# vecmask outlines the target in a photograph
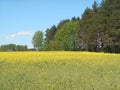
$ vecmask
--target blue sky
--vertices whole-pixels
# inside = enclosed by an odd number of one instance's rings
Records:
[[[0,45],[12,43],[26,45],[29,47],[32,47],[32,43],[31,42],[34,32],[38,30],[45,32],[45,30],[55,24],[56,25],[62,20],[66,19],[70,19],[74,16],[77,17],[81,17],[82,14],[86,8],[87,7],[91,7],[94,1],[94,0],[0,0]],[[102,0],[96,0],[99,4]]]

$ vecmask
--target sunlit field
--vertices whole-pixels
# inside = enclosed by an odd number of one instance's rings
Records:
[[[62,52],[0,52],[0,90],[120,90],[120,54],[107,54],[103,53],[85,52],[66,52],[60,51]]]

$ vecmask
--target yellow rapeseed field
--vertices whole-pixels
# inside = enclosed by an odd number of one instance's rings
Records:
[[[99,53],[91,52],[77,52],[53,51],[43,52],[45,51],[41,52],[0,52],[0,90],[120,90],[120,54]]]
[[[19,61],[32,63],[33,62],[49,61],[53,61],[64,60],[66,61],[67,60],[75,61],[78,60],[88,63],[86,62],[92,62],[89,60],[98,60],[94,62],[98,63],[96,64],[101,64],[101,63],[105,64],[105,63],[105,62],[109,60],[110,61],[114,59],[114,62],[110,62],[106,63],[106,64],[111,64],[109,63],[113,64],[112,63],[114,64],[115,61],[119,59],[117,58],[120,58],[120,54],[113,54],[105,53],[107,54],[103,53],[89,52],[72,52],[58,51],[60,52],[56,51],[58,52],[52,51],[48,51],[50,52],[1,52],[0,55],[0,61],[5,61],[11,63],[19,62]]]

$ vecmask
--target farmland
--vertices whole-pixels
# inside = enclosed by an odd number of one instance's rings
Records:
[[[47,52],[0,52],[0,90],[120,90],[120,54],[97,53],[93,52],[72,52],[58,51],[54,52],[51,51]]]

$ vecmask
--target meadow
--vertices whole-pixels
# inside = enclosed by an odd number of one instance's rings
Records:
[[[73,52],[58,51],[54,52],[0,52],[0,90],[120,90],[120,54],[99,53],[91,52]]]

